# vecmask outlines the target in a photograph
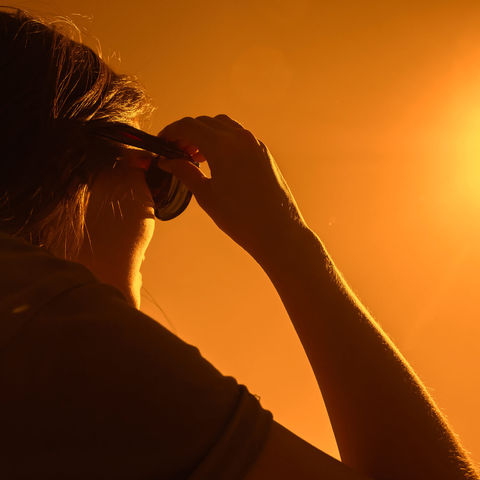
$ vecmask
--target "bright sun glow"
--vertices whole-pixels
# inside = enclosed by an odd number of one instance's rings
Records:
[[[454,140],[455,158],[452,158],[452,162],[455,162],[454,169],[455,174],[453,180],[454,194],[460,202],[464,204],[464,208],[471,209],[480,210],[480,109],[474,109],[464,120],[461,130]]]

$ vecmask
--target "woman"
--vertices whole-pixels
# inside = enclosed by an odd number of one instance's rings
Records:
[[[287,185],[267,148],[250,132],[225,115],[181,119],[164,128],[159,136],[191,157],[160,160],[149,153],[91,135],[85,126],[99,120],[137,125],[152,111],[145,93],[134,79],[113,73],[94,52],[60,32],[57,26],[19,11],[0,11],[1,112],[0,203],[0,264],[1,414],[0,470],[3,478],[68,479],[146,478],[157,479],[343,479],[478,479],[470,459],[410,366],[345,283],[320,240],[304,220]],[[154,230],[154,203],[145,175],[145,166],[153,162],[185,184],[211,219],[262,266],[279,293],[308,356],[324,398],[338,444],[342,463],[323,453],[276,422],[246,387],[216,370],[197,350],[139,311],[140,267]],[[207,162],[213,176],[207,178],[193,162]]]

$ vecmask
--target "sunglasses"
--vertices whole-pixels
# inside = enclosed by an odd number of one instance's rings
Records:
[[[190,161],[198,167],[200,163],[193,161],[191,157],[172,143],[120,122],[111,122],[91,121],[89,126],[90,134],[119,143],[143,149],[156,155],[146,171],[146,182],[151,192],[154,203],[155,216],[162,221],[170,220],[178,216],[187,208],[192,196],[192,192],[172,174],[157,167],[155,159],[160,157],[169,158],[184,158]]]

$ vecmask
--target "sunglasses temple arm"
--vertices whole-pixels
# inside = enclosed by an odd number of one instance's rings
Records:
[[[138,147],[161,156],[169,158],[190,158],[190,156],[182,150],[163,139],[129,126],[128,124],[123,130],[122,134],[123,141],[134,147]]]
[[[109,131],[105,130],[103,131],[99,130],[97,133],[105,138],[129,145],[137,147],[167,158],[183,158],[190,159],[189,155],[177,147],[159,137],[151,135],[128,125],[123,125]]]

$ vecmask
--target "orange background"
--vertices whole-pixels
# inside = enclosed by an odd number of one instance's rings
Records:
[[[16,3],[40,13],[68,15],[99,40],[113,68],[139,76],[158,106],[149,129],[154,134],[167,124],[184,116],[229,114],[269,146],[308,223],[322,239],[346,279],[413,366],[476,461],[480,461],[479,374],[480,305],[478,284],[480,263],[480,6],[478,1],[325,1],[197,0],[141,1],[60,0]],[[339,458],[318,387],[304,352],[280,300],[261,267],[218,228],[193,200],[184,214],[169,222],[159,222],[143,268],[144,283],[168,316],[174,327],[144,294],[142,310],[192,344],[224,374],[231,375],[261,397],[262,405],[273,412],[275,419],[317,447]],[[94,44],[96,39],[86,36],[87,43]]]

